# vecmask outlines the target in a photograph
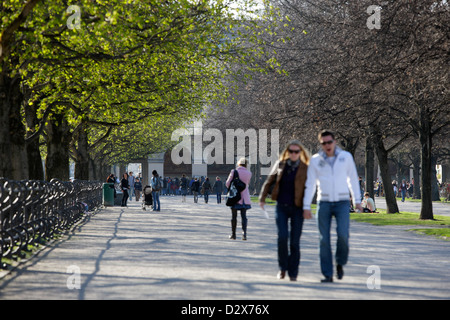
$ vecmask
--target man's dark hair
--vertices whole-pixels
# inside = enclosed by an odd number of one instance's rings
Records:
[[[334,133],[328,130],[323,130],[319,132],[318,137],[319,140],[324,137],[327,136],[331,136],[334,141],[335,138]]]

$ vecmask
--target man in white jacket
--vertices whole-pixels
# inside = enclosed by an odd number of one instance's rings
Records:
[[[349,222],[350,194],[356,208],[362,212],[362,207],[360,201],[360,193],[358,177],[355,164],[352,155],[336,146],[335,136],[332,132],[325,130],[319,133],[319,141],[322,146],[322,151],[312,157],[307,172],[307,177],[303,202],[304,218],[311,219],[311,205],[317,186],[317,219],[320,236],[320,251],[321,271],[325,278],[322,282],[333,282],[333,265],[330,238],[331,219],[333,215],[336,217],[337,229],[337,244],[336,255],[337,273],[338,279],[342,279],[343,275],[343,266],[347,263],[349,248]]]

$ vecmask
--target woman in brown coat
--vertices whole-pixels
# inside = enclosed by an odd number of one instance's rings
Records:
[[[303,200],[306,178],[307,167],[309,163],[310,155],[300,142],[296,140],[292,140],[288,144],[285,149],[281,154],[279,161],[276,162],[262,188],[259,199],[261,206],[264,210],[265,200],[268,194],[271,193],[271,199],[277,201],[276,212],[276,222],[278,230],[278,260],[280,270],[278,274],[278,279],[284,279],[287,271],[291,281],[296,281],[300,262],[300,238],[304,219],[303,214]],[[289,233],[288,224],[290,218],[291,229]],[[290,240],[290,244],[288,248],[288,240]]]

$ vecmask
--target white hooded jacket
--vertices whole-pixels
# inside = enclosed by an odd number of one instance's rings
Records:
[[[305,192],[303,202],[303,210],[310,210],[312,201],[317,187],[317,201],[335,202],[350,199],[350,192],[352,197],[353,203],[355,205],[360,203],[360,190],[358,177],[356,167],[352,155],[348,152],[336,147],[335,152],[336,157],[332,166],[326,159],[326,154],[322,150],[311,158],[307,173],[307,178],[305,186]]]

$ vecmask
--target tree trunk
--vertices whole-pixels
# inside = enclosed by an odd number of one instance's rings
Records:
[[[106,181],[106,178],[109,176],[111,167],[104,164],[102,159],[96,158],[98,159],[93,159],[91,160],[92,174],[90,177],[91,180],[100,181]]]
[[[23,98],[20,88],[20,82],[19,78],[11,79],[8,75],[7,69],[0,75],[0,177],[10,178],[15,180],[28,179],[28,164],[26,151],[25,134],[25,129],[22,122],[21,109]]]
[[[414,166],[413,173],[414,182],[413,189],[414,199],[421,199],[420,180],[420,164],[421,158],[419,153],[417,153],[417,155],[413,157],[413,168]]]
[[[48,119],[48,124],[46,128],[47,136],[47,155],[45,165],[46,180],[48,181],[53,178],[57,178],[65,181],[69,181],[69,148],[71,137],[69,133],[69,126],[63,115],[57,114],[52,116],[52,119]]]
[[[355,154],[359,144],[359,138],[347,137],[342,136],[342,140],[340,142],[344,149],[352,154],[353,158],[355,158]]]
[[[27,143],[27,145],[26,149],[28,161],[29,177],[30,180],[44,180],[44,171],[43,167],[42,158],[40,152],[39,144],[39,140],[37,140],[33,143]]]
[[[9,94],[10,92],[10,84],[11,80],[6,74],[6,72],[2,72],[0,79],[0,143],[0,177],[8,178],[12,178],[10,169],[11,157],[10,159],[11,149],[10,132],[9,125],[9,115],[11,107]]]
[[[89,165],[88,142],[88,138],[85,125],[83,125],[78,134],[77,143],[77,147],[73,149],[75,149],[75,179],[84,180],[89,180]]]
[[[32,130],[27,131],[26,136],[27,137],[26,144],[26,150],[27,154],[28,162],[29,179],[34,180],[44,180],[44,172],[40,150],[39,143],[40,145],[39,136],[35,137],[30,140],[27,139],[35,133],[34,128],[39,125],[39,120],[37,117],[37,113],[38,103],[35,102],[33,105],[28,105],[28,104],[24,106],[25,115],[25,119],[27,123],[27,127]],[[27,102],[29,97],[26,97]],[[26,93],[30,94],[29,92]]]
[[[420,108],[420,123],[419,138],[421,146],[421,167],[422,171],[421,178],[421,193],[422,205],[420,215],[420,219],[433,219],[432,196],[431,178],[432,170],[432,161],[431,156],[432,142],[431,125],[429,117],[429,114],[422,105]]]
[[[373,183],[374,179],[374,153],[371,136],[370,138],[369,134],[366,138],[365,157],[365,180],[366,178],[365,191],[369,193],[370,197],[375,201],[374,192],[374,187]]]
[[[122,178],[124,173],[126,173],[127,165],[125,164],[120,164],[119,167],[119,177],[118,177],[120,181]]]
[[[398,213],[399,211],[396,199],[394,193],[389,172],[388,159],[388,153],[384,146],[381,134],[377,133],[374,140],[374,145],[376,153],[380,168],[380,174],[382,179],[384,190],[387,208],[387,213]]]
[[[10,115],[10,119],[11,151],[11,164],[12,178],[15,180],[20,180],[29,179],[28,164],[27,149],[27,145],[25,139],[25,129],[24,125],[22,121],[23,118],[21,113],[22,95],[17,87],[17,91],[13,92],[13,98]]]

